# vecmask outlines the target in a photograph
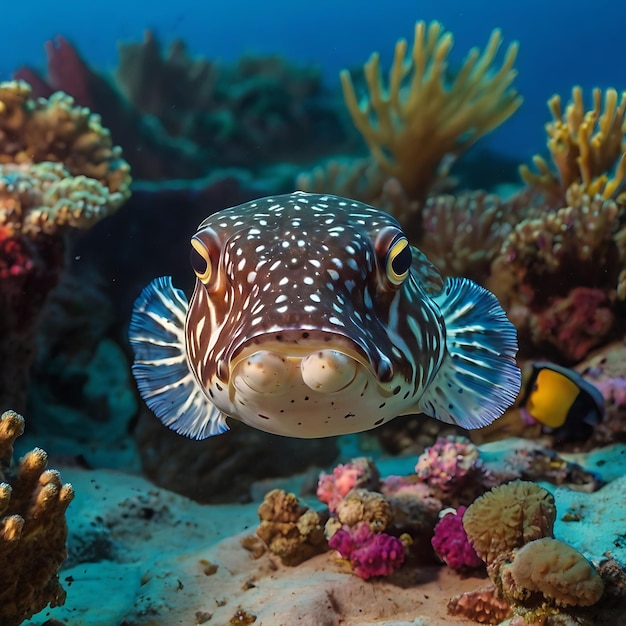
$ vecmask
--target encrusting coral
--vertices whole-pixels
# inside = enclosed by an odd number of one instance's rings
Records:
[[[494,71],[493,65],[502,40],[500,30],[494,30],[482,54],[476,48],[471,51],[454,78],[448,82],[447,61],[453,42],[452,35],[444,31],[440,23],[433,20],[429,25],[421,21],[416,23],[413,47],[407,60],[407,41],[402,39],[397,42],[387,86],[381,82],[379,53],[374,53],[363,69],[369,97],[359,100],[348,70],[342,71],[340,77],[347,106],[354,122],[366,141],[376,162],[387,176],[397,178],[408,196],[414,199],[423,199],[436,177],[436,172],[446,155],[459,155],[480,138],[508,118],[521,105],[521,99],[510,86],[516,74],[513,68],[518,46],[514,43],[510,45],[500,68]]]
[[[71,485],[62,483],[59,473],[54,470],[46,470],[47,456],[43,450],[36,448],[24,456],[15,468],[11,464],[14,440],[24,432],[24,418],[12,411],[6,411],[0,418],[0,562],[0,623],[4,626],[17,626],[48,605],[52,607],[62,605],[65,600],[65,593],[59,581],[58,572],[66,556],[67,525],[65,519],[65,512],[74,495]]]

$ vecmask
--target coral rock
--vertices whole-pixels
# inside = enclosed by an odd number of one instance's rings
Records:
[[[354,489],[348,493],[346,497],[338,504],[336,513],[339,521],[342,525],[355,526],[361,522],[365,522],[373,532],[381,532],[387,528],[391,520],[391,508],[389,503],[382,494],[364,489]]]

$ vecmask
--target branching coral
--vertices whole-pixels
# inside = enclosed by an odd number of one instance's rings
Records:
[[[446,155],[462,153],[478,139],[508,118],[522,103],[511,84],[517,72],[513,68],[518,48],[516,43],[510,45],[500,68],[494,71],[493,65],[502,40],[500,30],[494,30],[484,51],[471,50],[462,67],[451,82],[447,81],[447,60],[453,41],[452,35],[445,32],[439,22],[418,22],[415,27],[415,37],[410,57],[407,61],[407,42],[402,39],[397,42],[387,87],[381,83],[379,55],[375,52],[363,68],[369,96],[360,101],[348,70],[344,70],[340,76],[347,106],[355,124],[368,144],[373,156],[383,172],[398,179],[408,196],[415,199],[423,199],[435,178],[437,169]]]
[[[66,556],[67,527],[65,520],[65,512],[73,497],[73,490],[70,484],[62,484],[59,473],[53,470],[46,470],[47,456],[43,450],[37,448],[26,454],[15,468],[10,465],[15,439],[23,433],[24,419],[14,411],[7,411],[0,418],[0,562],[0,622],[5,626],[17,626],[47,606],[59,606],[65,602],[65,592],[59,583],[58,572]]]
[[[606,89],[603,106],[601,89],[593,89],[593,109],[585,111],[582,89],[575,86],[572,92],[572,100],[563,111],[560,97],[556,94],[547,102],[554,119],[546,125],[549,151],[557,172],[553,171],[541,156],[535,156],[533,160],[538,172],[532,172],[526,165],[519,168],[522,179],[528,184],[541,188],[551,202],[563,202],[567,191],[573,186],[577,186],[588,196],[602,195],[605,199],[613,197],[619,189],[626,176],[626,145],[623,140],[626,129],[626,91],[620,97],[615,89]],[[614,165],[616,170],[612,178],[608,175]]]

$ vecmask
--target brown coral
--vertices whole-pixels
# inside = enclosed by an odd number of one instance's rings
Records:
[[[604,584],[598,573],[581,553],[561,541],[549,537],[545,537],[528,543],[514,553],[512,562],[504,565],[500,571],[504,596],[519,601],[527,601],[535,595],[541,596],[539,603],[547,602],[562,606],[590,606],[598,602],[604,591]]]
[[[503,485],[495,487],[477,499],[466,511],[463,518],[463,524],[470,542],[478,554],[487,564],[491,564],[499,557],[533,540],[552,535],[556,512],[553,495],[535,483],[524,481],[514,481]]]
[[[508,118],[521,105],[521,99],[510,86],[516,74],[513,67],[518,47],[516,43],[510,45],[500,68],[493,72],[494,59],[501,43],[501,31],[494,30],[483,53],[473,48],[456,76],[448,85],[447,76],[447,58],[453,42],[452,34],[444,32],[440,23],[435,21],[427,25],[424,21],[416,24],[413,48],[407,62],[407,41],[402,39],[397,42],[387,88],[381,83],[379,54],[375,52],[363,68],[369,96],[359,102],[354,85],[347,70],[342,71],[340,76],[346,102],[354,123],[368,144],[373,156],[384,173],[398,179],[408,196],[414,199],[423,199],[436,176],[437,170],[446,155],[462,153],[478,139]]]
[[[59,583],[58,572],[66,556],[67,527],[65,520],[65,512],[73,497],[73,490],[70,484],[62,484],[59,473],[53,470],[46,470],[47,454],[42,450],[37,448],[28,453],[21,459],[17,468],[11,468],[10,463],[14,441],[24,430],[24,418],[12,411],[7,411],[0,418],[0,517],[0,559],[4,565],[0,569],[0,622],[5,626],[16,626],[47,606],[59,606],[65,602],[65,592]]]
[[[261,523],[255,532],[266,543],[270,552],[278,556],[285,565],[294,566],[299,564],[317,554],[324,552],[328,548],[323,529],[324,522],[318,513],[300,504],[296,496],[281,489],[274,489],[266,494],[264,501],[259,507],[258,512]]]

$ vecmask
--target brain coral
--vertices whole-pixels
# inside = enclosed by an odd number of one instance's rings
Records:
[[[536,539],[552,535],[556,512],[553,495],[536,484],[528,481],[514,481],[494,488],[477,499],[466,511],[463,518],[463,525],[470,541],[479,556],[488,564],[492,563],[497,557]]]
[[[512,563],[504,565],[501,571],[502,583],[505,596],[518,600],[525,600],[538,593],[548,602],[563,606],[589,606],[597,603],[605,590],[602,578],[582,554],[570,546],[556,539],[546,537],[531,542],[516,551]]]

